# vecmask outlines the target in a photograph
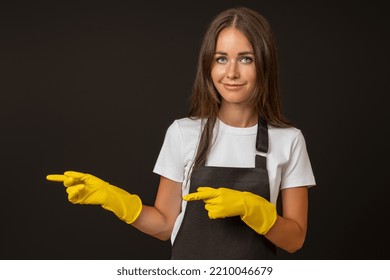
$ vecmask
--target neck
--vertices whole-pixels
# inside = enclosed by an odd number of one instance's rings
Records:
[[[253,107],[247,107],[237,106],[234,104],[226,104],[226,105],[222,103],[218,115],[219,119],[224,123],[231,126],[236,127],[250,127],[256,125],[258,122],[258,117]]]

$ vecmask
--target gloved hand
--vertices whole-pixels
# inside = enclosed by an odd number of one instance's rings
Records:
[[[196,192],[184,196],[183,199],[187,201],[202,200],[205,202],[205,207],[208,212],[208,216],[212,219],[240,216],[244,222],[258,233],[263,235],[267,233],[270,228],[274,225],[277,217],[276,206],[260,196],[252,193],[223,188],[199,187]]]
[[[68,200],[75,204],[91,204],[100,205],[105,209],[113,212],[120,219],[129,224],[135,221],[138,217],[142,209],[142,204],[141,200],[137,195],[131,194],[92,175],[73,171],[68,171],[63,174],[55,174],[49,175],[45,178],[50,181],[63,182],[64,185],[68,194]]]

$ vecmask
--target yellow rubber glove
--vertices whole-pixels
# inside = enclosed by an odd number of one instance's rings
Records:
[[[240,216],[243,221],[250,227],[258,233],[263,235],[267,233],[270,228],[274,225],[277,217],[276,206],[260,196],[252,193],[223,188],[199,187],[196,192],[184,196],[183,199],[187,201],[202,200],[205,202],[205,207],[208,212],[208,216],[212,219]]]
[[[100,205],[105,209],[111,211],[120,219],[130,224],[137,219],[142,209],[142,204],[141,200],[137,195],[131,194],[92,175],[73,171],[68,171],[63,174],[53,174],[46,177],[48,181],[62,182],[66,188],[66,192],[68,193],[68,200],[74,204],[89,204]]]

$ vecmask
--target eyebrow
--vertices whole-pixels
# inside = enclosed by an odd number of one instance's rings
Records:
[[[238,54],[239,56],[244,55],[249,55],[247,54],[254,55],[254,53],[250,51],[245,51],[243,52],[239,52]],[[219,51],[216,51],[215,54],[225,55],[229,55],[225,52]]]

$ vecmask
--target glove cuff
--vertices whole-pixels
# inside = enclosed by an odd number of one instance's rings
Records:
[[[139,196],[134,194],[131,194],[122,189],[118,188],[114,186],[110,185],[107,189],[106,202],[101,206],[105,209],[111,211],[120,219],[128,224],[132,223],[137,219],[140,214],[142,210],[142,202]]]
[[[276,222],[277,216],[276,206],[260,196],[250,193],[250,198],[247,199],[245,204],[246,210],[245,215],[241,216],[242,221],[243,221],[250,227],[258,233],[264,235],[269,231]]]

